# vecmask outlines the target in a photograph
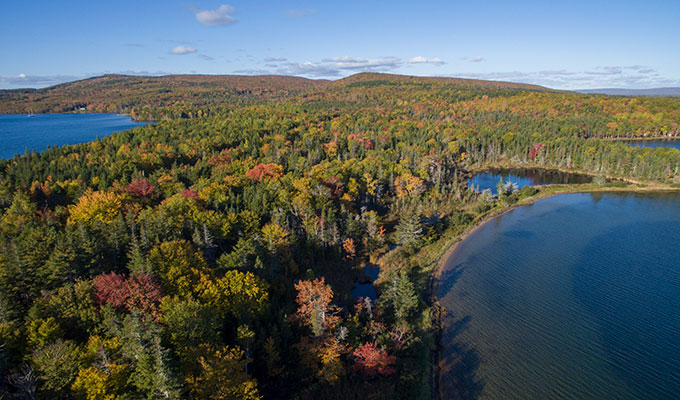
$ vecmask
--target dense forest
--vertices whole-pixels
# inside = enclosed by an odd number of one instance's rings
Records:
[[[466,180],[471,167],[500,162],[545,167],[680,187],[680,150],[631,147],[608,138],[678,136],[680,99],[592,96],[517,84],[373,74],[361,74],[333,82],[281,77],[101,77],[46,89],[0,92],[1,112],[57,112],[74,110],[123,112],[154,123],[87,143],[24,154],[0,162],[0,380],[0,392],[8,399],[181,399],[428,399],[434,390],[433,367],[438,309],[431,304],[430,279],[444,239],[453,237],[486,212],[536,194],[537,189],[504,190],[494,197],[469,190]],[[380,265],[376,299],[351,297],[353,283],[366,279],[362,269],[367,261]]]

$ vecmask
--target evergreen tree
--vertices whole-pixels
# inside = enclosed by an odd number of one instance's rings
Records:
[[[406,272],[403,268],[402,270],[392,272],[385,291],[380,298],[381,302],[391,310],[397,325],[404,327],[408,326],[408,322],[418,304],[418,298],[413,284],[410,280]]]
[[[397,243],[407,247],[413,246],[417,245],[422,236],[422,224],[419,216],[414,212],[410,212],[401,216],[398,224],[396,228],[396,235]]]

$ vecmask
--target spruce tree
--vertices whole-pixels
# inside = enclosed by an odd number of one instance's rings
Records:
[[[396,228],[396,234],[397,242],[402,245],[407,247],[410,246],[414,246],[418,243],[422,236],[422,225],[419,217],[415,212],[411,212],[403,215],[400,219],[399,223]]]

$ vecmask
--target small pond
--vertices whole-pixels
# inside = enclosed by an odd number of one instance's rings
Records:
[[[676,139],[670,139],[666,140],[662,139],[654,140],[631,140],[621,141],[624,143],[636,147],[660,148],[661,147],[674,148],[680,150],[680,140]]]
[[[469,187],[476,190],[481,191],[488,189],[495,195],[497,192],[497,185],[502,176],[504,183],[511,182],[517,184],[520,189],[525,186],[532,186],[554,184],[574,184],[589,183],[593,180],[591,176],[573,173],[568,173],[560,171],[535,168],[519,169],[498,169],[493,168],[478,173],[469,180]]]
[[[358,279],[352,292],[352,297],[356,300],[363,297],[365,298],[369,298],[373,301],[377,299],[377,295],[373,283],[378,277],[379,271],[379,266],[367,263],[366,262],[362,276]]]

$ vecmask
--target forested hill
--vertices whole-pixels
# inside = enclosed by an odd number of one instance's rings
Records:
[[[191,75],[173,75],[153,77],[117,75],[106,75],[67,83],[41,89],[17,89],[0,91],[0,113],[25,113],[31,111],[38,113],[70,112],[84,108],[90,112],[128,112],[132,107],[151,106],[172,106],[182,104],[200,105],[204,106],[218,103],[241,102],[256,99],[281,98],[323,85],[327,81],[288,76]]]
[[[469,79],[462,78],[442,77],[425,77],[377,73],[360,73],[331,82],[327,85],[336,87],[349,86],[364,86],[368,83],[375,85],[385,84],[388,85],[409,84],[430,85],[441,86],[445,85],[471,88],[520,89],[538,91],[555,91],[548,88],[536,85],[510,82]]]
[[[187,105],[198,106],[213,106],[217,104],[239,104],[265,99],[280,99],[306,93],[320,93],[328,89],[351,88],[364,88],[368,86],[402,85],[418,85],[425,88],[448,86],[487,89],[522,89],[538,91],[549,90],[539,86],[515,83],[452,78],[418,77],[372,73],[360,73],[336,81],[316,80],[290,76],[184,75],[172,75],[155,77],[107,75],[62,84],[42,89],[20,89],[0,91],[0,113],[44,113],[69,112],[84,109],[90,112],[118,112],[129,113],[133,108]]]
[[[431,400],[437,309],[429,300],[431,269],[459,234],[482,218],[536,194],[537,188],[499,185],[498,196],[472,191],[465,180],[472,169],[503,162],[597,174],[596,186],[612,185],[606,177],[636,179],[643,185],[680,188],[680,150],[665,148],[638,148],[603,137],[678,136],[680,99],[595,96],[507,84],[438,78],[416,78],[378,74],[361,74],[333,82],[283,77],[101,77],[40,90],[4,92],[0,104],[4,111],[31,108],[36,112],[74,108],[126,110],[133,116],[158,122],[77,145],[56,147],[0,161],[0,398],[100,400],[155,399],[314,399]],[[373,297],[357,298],[353,285],[370,281],[363,270],[367,262],[381,265]]]

